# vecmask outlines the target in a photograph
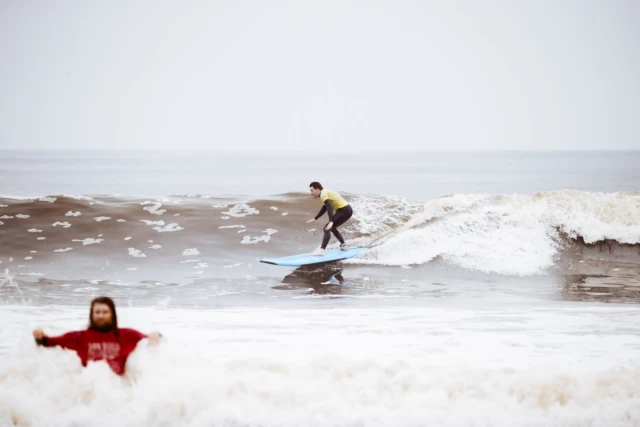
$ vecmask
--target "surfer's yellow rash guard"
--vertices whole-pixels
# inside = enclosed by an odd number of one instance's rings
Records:
[[[333,221],[333,216],[334,212],[348,205],[345,199],[341,197],[338,193],[332,190],[324,189],[320,193],[320,198],[323,203],[323,207],[315,218],[316,220],[322,216],[326,211],[328,214],[330,221]]]

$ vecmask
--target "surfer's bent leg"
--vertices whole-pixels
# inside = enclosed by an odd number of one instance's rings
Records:
[[[331,231],[329,230],[324,229],[324,234],[321,247],[322,249],[326,249],[326,245],[327,246],[330,239],[331,233]],[[326,228],[326,225],[325,226]]]
[[[340,226],[350,219],[353,213],[351,206],[347,204],[347,206],[337,210],[333,217],[333,225],[331,230],[324,230],[324,235],[322,245],[322,249],[326,249],[332,232],[340,242],[341,244],[345,243],[344,239],[340,232],[336,228]]]

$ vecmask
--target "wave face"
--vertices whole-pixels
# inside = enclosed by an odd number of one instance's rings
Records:
[[[6,264],[10,260],[28,266],[58,265],[84,257],[103,257],[112,266],[124,263],[129,270],[158,262],[178,266],[191,259],[201,270],[207,268],[207,263],[221,263],[228,259],[257,258],[268,252],[275,255],[310,250],[318,245],[326,217],[311,225],[303,223],[319,211],[319,202],[302,193],[290,193],[268,198],[243,201],[203,195],[181,195],[146,200],[114,197],[93,197],[54,195],[36,198],[0,197],[0,260]],[[543,273],[556,264],[561,255],[576,245],[588,247],[609,241],[632,249],[626,251],[637,254],[640,242],[640,193],[597,193],[574,191],[553,191],[540,193],[504,195],[462,194],[447,195],[422,203],[413,203],[398,197],[358,194],[346,194],[354,209],[354,217],[342,228],[351,245],[371,245],[373,249],[351,262],[395,266],[426,264],[437,257],[465,269],[508,275],[529,275]]]
[[[609,194],[572,191],[554,191],[527,195],[453,195],[435,199],[425,204],[422,211],[383,244],[366,253],[359,262],[393,265],[423,264],[439,256],[464,268],[510,275],[526,275],[539,273],[552,266],[567,242],[592,245],[605,241],[613,241],[623,245],[637,246],[640,241],[640,193],[619,193]]]

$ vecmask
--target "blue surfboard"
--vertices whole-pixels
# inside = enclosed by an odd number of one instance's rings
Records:
[[[309,253],[277,258],[273,258],[261,259],[260,262],[282,266],[289,266],[298,267],[306,265],[320,264],[348,259],[356,256],[368,250],[368,248],[356,247],[345,251],[338,249],[326,250],[324,256],[314,256]]]

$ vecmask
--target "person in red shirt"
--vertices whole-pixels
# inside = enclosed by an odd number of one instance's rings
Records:
[[[59,346],[65,349],[74,350],[80,358],[83,366],[87,366],[88,361],[95,361],[104,360],[117,375],[124,375],[127,358],[135,349],[140,340],[147,338],[150,345],[156,345],[159,341],[161,335],[156,332],[145,334],[133,329],[118,327],[115,305],[112,299],[108,297],[97,297],[91,303],[88,329],[70,332],[59,336],[49,337],[40,329],[33,330],[33,336],[38,346],[51,347]]]

